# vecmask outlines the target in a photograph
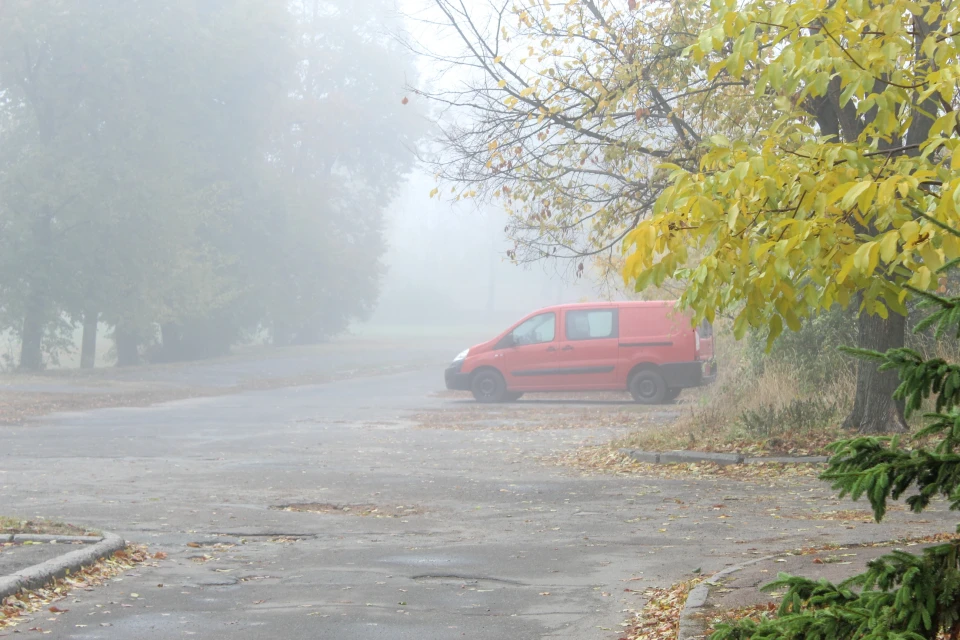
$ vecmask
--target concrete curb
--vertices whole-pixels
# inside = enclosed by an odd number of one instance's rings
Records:
[[[28,542],[51,543],[76,543],[93,544],[101,542],[104,536],[61,536],[45,534],[15,534],[9,537],[12,539],[7,542],[21,543]]]
[[[42,541],[49,542],[53,540],[66,542],[70,541],[86,543],[84,548],[69,552],[47,561],[27,568],[7,576],[0,577],[0,601],[25,589],[36,589],[54,580],[93,563],[126,547],[126,541],[119,536],[109,533],[104,533],[102,538],[76,537],[72,541],[70,536],[23,536],[24,541]]]
[[[699,618],[708,599],[710,588],[717,585],[725,578],[749,566],[778,557],[784,554],[776,554],[758,558],[725,568],[699,584],[689,593],[680,615],[677,640],[691,640],[703,637],[704,625]]]
[[[627,448],[621,448],[620,452],[637,461],[646,463],[659,464],[711,463],[723,466],[737,464],[824,464],[830,459],[826,456],[809,456],[795,457],[789,456],[767,457],[746,457],[741,454],[737,454],[688,451],[650,452]]]

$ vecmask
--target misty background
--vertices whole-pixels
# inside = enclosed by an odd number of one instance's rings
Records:
[[[583,300],[597,295],[594,283],[586,278],[577,279],[570,264],[564,262],[518,265],[508,259],[506,253],[511,245],[505,237],[506,214],[494,205],[468,201],[456,203],[428,197],[436,181],[417,167],[409,177],[398,196],[387,210],[385,224],[388,248],[384,256],[386,272],[378,305],[368,323],[371,327],[420,325],[426,328],[448,326],[492,330],[500,329],[540,306]],[[361,332],[368,327],[361,325],[355,328]]]
[[[429,32],[422,4],[375,0],[176,0],[160,3],[137,0],[9,0],[0,5],[0,323],[0,361],[6,370],[180,361],[222,356],[239,345],[303,346],[353,334],[417,335],[498,330],[539,306],[595,298],[598,285],[563,262],[518,266],[507,260],[506,215],[496,204],[429,197],[437,183],[416,160],[430,151],[437,114],[410,88],[458,80],[414,53],[409,45]]]

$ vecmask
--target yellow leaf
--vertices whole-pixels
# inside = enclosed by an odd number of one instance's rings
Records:
[[[870,242],[867,254],[868,258],[867,267],[865,273],[866,276],[872,275],[878,265],[880,248],[879,243],[875,242]]]
[[[877,183],[871,182],[867,188],[863,192],[857,200],[857,206],[861,212],[866,212],[872,204],[877,191]]]
[[[775,315],[770,319],[769,332],[766,346],[767,352],[771,349],[775,340],[783,332],[783,323],[782,319],[779,315]]]
[[[893,262],[897,256],[898,242],[900,238],[900,233],[897,231],[890,231],[885,234],[880,242],[880,255],[884,262],[889,263]]]
[[[740,210],[739,203],[734,203],[730,208],[727,214],[727,223],[730,230],[733,231],[735,228],[736,223]]]
[[[919,252],[924,261],[924,265],[928,267],[932,271],[936,271],[942,266],[943,261],[939,251],[933,247],[932,243],[928,241],[919,246]]]
[[[904,245],[910,245],[916,242],[919,236],[920,231],[920,227],[919,223],[913,220],[911,220],[904,223],[899,230]]]
[[[920,289],[925,290],[929,288],[932,278],[932,272],[925,266],[920,266],[916,271],[910,280],[910,284]]]
[[[626,284],[632,279],[636,279],[643,268],[642,261],[642,257],[639,251],[635,251],[626,258],[623,270],[623,276]]]
[[[950,233],[943,236],[942,246],[945,257],[949,260],[953,260],[960,257],[960,239]]]
[[[857,183],[854,184],[844,195],[841,202],[841,207],[844,209],[850,209],[857,200],[859,196],[867,191],[874,183],[868,180]],[[862,207],[860,211],[864,211]]]
[[[837,276],[836,281],[841,284],[845,281],[854,266],[854,261],[856,256],[855,254],[847,257],[843,263],[842,267]]]
[[[827,206],[831,205],[845,197],[845,196],[856,183],[850,182],[839,185],[827,195]]]
[[[431,198],[435,197],[438,194],[439,190],[438,188],[435,188],[430,192],[429,197]]]

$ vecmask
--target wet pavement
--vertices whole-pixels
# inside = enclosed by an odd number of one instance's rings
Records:
[[[463,403],[435,394],[442,386],[442,366],[404,373],[351,379],[317,385],[179,401],[145,408],[108,409],[60,415],[23,427],[4,427],[0,463],[0,513],[25,517],[44,516],[117,533],[168,557],[94,591],[73,594],[64,606],[71,611],[41,624],[51,638],[318,638],[451,639],[615,638],[627,608],[640,606],[643,587],[664,585],[765,553],[808,544],[874,539],[946,529],[936,518],[921,526],[902,518],[882,527],[825,521],[812,524],[769,515],[769,507],[787,501],[796,508],[836,503],[825,484],[795,480],[782,484],[584,474],[542,461],[545,454],[607,440],[628,427],[544,429],[518,422],[509,429],[468,429],[421,428],[410,416]],[[521,401],[516,408],[542,414],[551,404]],[[322,505],[311,511],[283,510],[292,503]],[[656,429],[657,419],[641,423]]]
[[[18,543],[0,543],[0,576],[8,575],[58,556],[80,548],[78,545],[71,544],[29,543],[24,544]]]

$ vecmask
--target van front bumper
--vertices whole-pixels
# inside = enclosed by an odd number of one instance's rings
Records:
[[[445,385],[448,390],[470,391],[470,374],[466,373],[461,373],[462,361],[451,363],[445,371]]]
[[[716,362],[712,360],[707,362],[699,361],[663,364],[661,368],[668,388],[676,389],[703,386],[715,381],[718,368]]]

